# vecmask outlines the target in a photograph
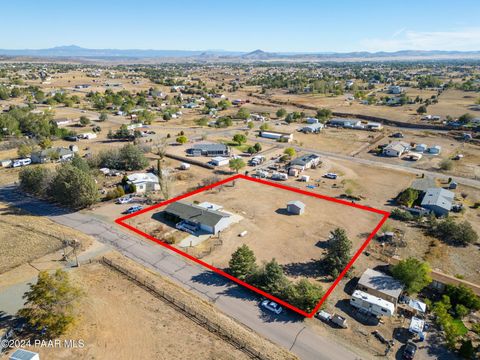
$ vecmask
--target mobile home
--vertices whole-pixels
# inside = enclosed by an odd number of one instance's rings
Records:
[[[392,303],[383,299],[361,291],[359,290],[355,290],[350,300],[350,304],[354,307],[369,313],[377,317],[386,316],[388,317],[393,315],[395,311],[395,305]]]

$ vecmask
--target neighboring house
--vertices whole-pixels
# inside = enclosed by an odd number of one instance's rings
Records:
[[[380,298],[392,303],[396,306],[398,299],[402,292],[404,287],[402,283],[390,276],[375,270],[371,269],[367,269],[362,275],[359,280],[357,285],[357,289],[361,291]]]
[[[283,140],[289,142],[293,140],[293,134],[289,133],[281,132],[270,131],[266,131],[260,130],[259,132],[259,136],[265,138],[273,139],[278,140]]]
[[[53,120],[56,124],[57,126],[70,124],[71,122],[71,120],[66,118],[62,118]]]
[[[304,133],[319,133],[324,127],[325,126],[321,123],[312,123],[312,124],[302,127],[300,131]]]
[[[306,120],[307,123],[310,124],[314,124],[319,123],[319,120],[316,118],[308,117]]]
[[[152,191],[156,191],[160,190],[160,187],[158,178],[155,174],[151,173],[134,173],[127,176],[127,183],[130,184],[135,185],[136,188],[136,192],[140,194]]]
[[[178,229],[186,229],[192,232],[202,230],[212,234],[217,234],[227,228],[230,224],[230,220],[231,214],[219,211],[220,207],[208,203],[196,204],[189,203],[182,201],[178,201],[168,205],[165,209],[166,218],[175,222]]]
[[[435,145],[427,149],[427,152],[430,154],[437,155],[441,153],[441,146],[439,145]]]
[[[442,216],[447,215],[450,210],[451,210],[454,199],[454,193],[448,190],[441,188],[435,188],[437,187],[427,189],[421,203],[421,207],[431,211],[438,216]]]
[[[408,143],[402,142],[393,142],[384,147],[382,153],[386,156],[395,157],[399,157],[401,156],[410,149],[410,145]]]
[[[305,204],[299,201],[292,201],[287,203],[287,211],[289,214],[300,215],[304,213],[305,211]]]
[[[37,353],[22,349],[18,349],[12,353],[9,358],[9,360],[40,360],[39,354]]]
[[[187,154],[191,156],[204,156],[213,157],[224,156],[228,156],[230,152],[228,147],[224,144],[210,143],[202,143],[198,144],[195,144],[190,148],[186,150]]]
[[[402,89],[400,86],[392,85],[388,87],[388,93],[393,94],[401,94],[403,90]]]
[[[221,157],[215,157],[211,159],[210,163],[214,166],[224,166],[229,164],[229,158]]]
[[[417,144],[415,148],[415,151],[418,152],[422,153],[426,151],[428,148],[429,147],[425,144]]]
[[[44,163],[52,160],[65,161],[71,160],[74,156],[74,152],[69,149],[65,148],[51,148],[31,153],[31,159],[33,163]]]
[[[361,126],[361,121],[356,119],[352,119],[334,118],[329,121],[329,125],[331,126],[338,127],[346,127],[350,128],[353,127],[357,127]]]
[[[320,156],[319,156],[315,154],[306,154],[304,155],[296,158],[290,162],[289,166],[292,167],[297,167],[297,166],[302,168],[302,170],[308,169],[317,166],[320,162]]]

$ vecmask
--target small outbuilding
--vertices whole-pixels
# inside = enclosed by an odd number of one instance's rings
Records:
[[[18,349],[10,355],[9,360],[40,360],[39,354],[37,353],[22,349]]]
[[[287,204],[287,211],[289,214],[300,215],[304,213],[305,211],[305,204],[297,200],[296,200],[288,203]]]

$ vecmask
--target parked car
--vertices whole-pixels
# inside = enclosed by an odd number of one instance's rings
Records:
[[[398,132],[393,134],[392,133],[391,137],[396,138],[404,138],[404,135],[402,133]]]
[[[283,309],[280,305],[273,301],[267,299],[263,301],[262,300],[261,305],[262,307],[278,315],[279,314],[283,311]]]
[[[410,341],[406,343],[406,345],[403,352],[403,359],[407,359],[409,360],[414,359],[417,349],[417,345]]]
[[[118,204],[125,204],[129,203],[133,201],[133,198],[131,197],[120,197],[122,198],[118,198],[116,202]]]
[[[138,211],[142,210],[144,208],[141,206],[133,206],[129,208],[125,211],[124,210],[124,214],[131,214]]]
[[[324,175],[325,178],[332,179],[337,179],[338,175],[334,173],[328,173]]]

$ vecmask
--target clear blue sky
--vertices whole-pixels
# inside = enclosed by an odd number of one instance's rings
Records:
[[[258,0],[167,0],[146,1],[138,0],[57,0],[5,0],[0,3],[0,48],[15,49],[31,48],[35,49],[74,44],[79,46],[91,48],[200,50],[215,49],[246,51],[257,49],[268,51],[317,52],[334,51],[338,52],[357,51],[392,51],[406,49],[433,50],[480,50],[480,0],[409,0],[393,1],[351,0],[310,1]]]

